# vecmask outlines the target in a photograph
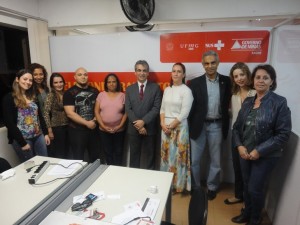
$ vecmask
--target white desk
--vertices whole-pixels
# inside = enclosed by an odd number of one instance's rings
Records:
[[[160,204],[154,219],[156,224],[159,225],[168,199],[169,204],[167,204],[166,217],[170,219],[170,189],[173,177],[172,173],[123,167],[100,165],[99,161],[85,167],[84,171],[71,179],[62,179],[46,185],[38,186],[29,185],[28,180],[36,169],[34,168],[29,174],[25,171],[24,164],[15,167],[16,172],[15,176],[0,182],[0,198],[3,205],[0,211],[0,218],[1,224],[38,224],[53,210],[65,213],[70,211],[73,196],[81,194],[103,191],[107,194],[120,194],[120,199],[110,200],[103,200],[95,202],[91,207],[95,207],[106,214],[101,224],[110,224],[112,217],[121,213],[124,211],[123,206],[126,204],[139,201],[143,204],[147,197],[160,199]],[[47,160],[53,163],[58,163],[61,159],[37,156],[30,160],[34,160],[36,166]],[[43,175],[38,181],[38,183],[45,182],[53,179],[53,176]],[[156,185],[158,188],[158,194],[152,194],[147,190],[151,185]],[[46,174],[51,167],[43,173]]]
[[[173,177],[173,173],[140,169],[114,166],[109,166],[101,175],[86,191],[86,193],[95,193],[103,190],[106,195],[115,194],[120,194],[120,199],[108,199],[97,201],[91,206],[100,210],[100,211],[105,213],[105,218],[102,220],[106,222],[111,222],[112,217],[124,212],[123,206],[131,202],[140,201],[142,205],[147,198],[157,198],[161,200],[155,218],[155,223],[159,225],[161,221],[170,190]],[[155,184],[158,188],[158,193],[154,194],[150,193],[147,188]]]
[[[37,167],[32,169],[28,174],[24,167],[24,164],[20,164],[19,166],[15,167],[16,173],[13,177],[11,177],[6,180],[2,181],[0,179],[0,197],[2,205],[0,212],[0,218],[1,224],[7,225],[16,223],[19,220],[35,209],[46,199],[54,193],[70,179],[66,179],[58,180],[52,183],[46,185],[38,186],[34,186],[28,183],[28,180],[31,176]],[[35,165],[39,165],[44,161],[48,160],[52,163],[58,163],[61,159],[52,158],[48,157],[37,156],[29,160],[34,160]],[[51,180],[56,177],[50,176],[46,176],[42,175],[38,181],[39,182],[43,182]],[[48,170],[52,168],[51,165],[45,173],[46,174]]]

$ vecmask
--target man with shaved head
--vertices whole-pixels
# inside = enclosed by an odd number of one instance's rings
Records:
[[[75,72],[74,78],[76,82],[75,85],[66,91],[63,97],[63,101],[64,109],[67,115],[70,120],[68,132],[70,145],[71,146],[72,156],[73,159],[84,159],[84,153],[87,148],[90,162],[92,162],[99,158],[100,158],[100,146],[98,132],[98,127],[96,119],[94,114],[94,110],[95,102],[99,92],[97,89],[88,85],[88,73],[85,68],[79,67]]]

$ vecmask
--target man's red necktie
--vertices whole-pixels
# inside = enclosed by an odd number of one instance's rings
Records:
[[[144,95],[144,89],[143,91],[144,85],[145,84],[141,84],[140,87],[140,92],[139,93],[141,101],[142,100]]]

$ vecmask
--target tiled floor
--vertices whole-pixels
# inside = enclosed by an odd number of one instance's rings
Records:
[[[231,218],[240,214],[240,210],[242,206],[242,203],[238,204],[230,205],[223,204],[225,199],[232,196],[233,190],[233,186],[230,184],[222,184],[216,198],[212,201],[209,201],[208,206],[208,212],[207,225],[238,225],[232,222],[231,223]],[[187,195],[176,194],[172,196],[172,223],[176,225],[188,225],[188,205],[191,196]],[[262,225],[272,225],[266,213],[264,213]]]

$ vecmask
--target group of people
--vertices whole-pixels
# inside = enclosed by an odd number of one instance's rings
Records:
[[[88,71],[84,68],[78,68],[75,72],[75,85],[68,90],[64,90],[65,82],[63,76],[54,72],[50,78],[51,91],[46,87],[47,73],[43,66],[35,64],[18,72],[13,85],[13,91],[4,98],[4,117],[8,131],[9,140],[22,162],[35,155],[46,155],[50,151],[53,157],[68,158],[70,153],[73,159],[84,159],[85,150],[88,150],[89,162],[101,158],[101,148],[104,152],[106,163],[112,165],[122,165],[125,131],[127,131],[130,152],[129,167],[142,168],[141,155],[146,157],[146,169],[155,169],[156,136],[158,132],[158,118],[160,118],[161,134],[161,151],[160,170],[174,173],[172,188],[174,193],[185,193],[201,187],[201,179],[204,150],[208,149],[210,158],[208,174],[206,181],[208,200],[214,200],[220,185],[222,142],[227,136],[232,117],[232,155],[235,174],[235,196],[225,200],[225,204],[233,204],[244,201],[245,205],[240,215],[231,220],[236,223],[260,224],[262,209],[264,205],[264,184],[282,153],[283,146],[288,140],[291,129],[291,115],[285,98],[274,93],[276,86],[276,72],[271,65],[266,64],[255,67],[252,74],[245,63],[236,63],[231,69],[228,77],[217,72],[220,61],[218,54],[214,51],[207,51],[202,56],[202,64],[206,74],[193,79],[186,85],[186,69],[183,63],[176,63],[172,66],[170,86],[165,89],[163,95],[158,85],[148,79],[149,73],[149,66],[146,60],[140,60],[135,63],[134,69],[137,82],[128,87],[125,94],[122,91],[120,80],[116,74],[108,74],[104,81],[104,91],[100,93],[97,89],[88,85]]]

